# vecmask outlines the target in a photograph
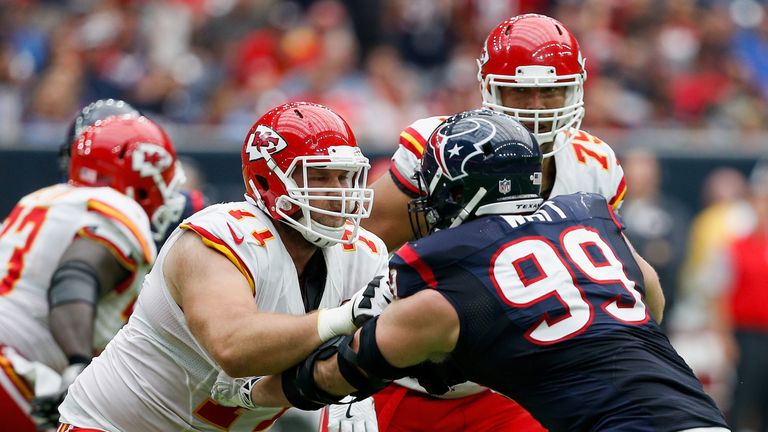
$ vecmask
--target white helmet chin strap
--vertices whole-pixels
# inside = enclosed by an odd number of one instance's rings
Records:
[[[539,145],[545,143],[554,141],[553,147],[551,151],[542,154],[542,158],[548,158],[554,156],[558,152],[567,147],[569,147],[574,135],[571,131],[571,129],[579,129],[581,122],[581,115],[570,120],[563,132],[555,135],[549,141],[539,141]],[[558,146],[558,139],[562,142]]]
[[[300,232],[307,241],[319,247],[326,247],[341,243],[346,244],[354,242],[357,238],[360,221],[370,215],[370,208],[373,201],[373,190],[367,187],[367,174],[370,164],[357,147],[333,146],[328,148],[328,155],[312,155],[296,157],[285,171],[281,170],[269,154],[264,154],[264,158],[274,173],[284,185],[286,193],[277,197],[274,203],[274,208],[267,208],[266,202],[259,196],[249,198],[246,193],[246,198],[270,215]],[[308,169],[319,169],[348,171],[349,184],[339,187],[309,187]],[[337,228],[317,221],[322,219],[320,215],[342,222]],[[299,183],[292,177],[296,169],[302,170]],[[253,181],[249,180],[252,191],[259,191]]]
[[[351,234],[348,239],[344,239],[344,234],[346,230],[345,226],[336,228],[327,226],[311,220],[307,223],[305,215],[297,219],[284,214],[282,210],[278,210],[279,214],[283,215],[280,221],[299,232],[307,241],[318,247],[323,248],[331,246],[338,243],[350,243],[357,239],[357,226],[354,227]],[[246,201],[256,206],[267,214],[270,214],[263,201],[258,195],[254,198],[248,194],[244,195]],[[255,190],[255,185],[251,184],[252,189]]]
[[[584,116],[583,85],[586,78],[586,72],[564,75],[558,75],[555,67],[533,65],[516,67],[515,75],[488,74],[483,78],[482,71],[482,64],[478,61],[478,79],[481,84],[481,93],[484,107],[510,115],[530,129],[540,145],[552,142],[556,143],[551,151],[541,155],[545,158],[550,157],[570,144],[571,137],[569,133],[570,129],[579,129]],[[542,109],[524,108],[516,108],[503,105],[501,88],[554,88],[565,88],[565,98],[563,107]],[[542,131],[542,125],[550,124],[548,131]],[[559,138],[565,132],[565,139]]]
[[[186,182],[186,176],[181,164],[178,160],[175,164],[175,173],[173,178],[169,184],[166,184],[163,178],[159,173],[154,175],[154,180],[163,197],[164,202],[155,210],[151,216],[151,222],[153,227],[152,234],[155,241],[161,241],[164,237],[165,233],[172,223],[178,222],[182,215],[186,204],[186,199],[184,195],[179,192],[180,187]]]
[[[297,220],[298,224],[291,224],[294,228],[298,230],[307,241],[321,248],[332,246],[338,243],[348,243],[357,239],[357,230],[355,226],[355,233],[346,240],[343,238],[347,226],[343,226],[335,228],[320,224],[314,221],[310,222],[312,229],[306,229],[304,218]],[[289,220],[283,220],[290,224]]]

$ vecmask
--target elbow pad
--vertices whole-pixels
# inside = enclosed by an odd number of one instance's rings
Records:
[[[338,403],[343,397],[332,395],[319,387],[314,378],[314,366],[317,361],[326,360],[338,352],[338,345],[347,337],[337,336],[324,343],[302,362],[284,371],[281,375],[281,383],[283,392],[289,402],[296,408],[309,411],[319,409],[326,405]]]
[[[441,395],[447,393],[453,385],[467,381],[467,380],[450,357],[441,363],[424,362],[417,365],[404,368],[399,368],[392,365],[384,358],[376,342],[376,328],[378,316],[365,324],[361,329],[359,349],[354,364],[366,373],[371,382],[377,377],[382,380],[394,380],[408,376],[416,379],[430,394]],[[342,356],[348,357],[347,351],[353,355],[356,354],[348,347],[345,352],[342,346],[340,350],[340,364]],[[346,375],[345,377],[349,383],[358,388]],[[370,393],[380,390],[380,388]]]
[[[408,375],[411,368],[399,368],[390,364],[383,356],[376,342],[376,332],[378,320],[378,316],[366,323],[360,330],[359,348],[356,354],[350,349],[343,354],[351,359],[350,360],[370,377],[374,377],[381,380],[388,380],[390,381],[404,377]],[[356,356],[353,361],[352,355]]]
[[[84,261],[76,260],[72,260],[60,264],[53,274],[48,291],[48,300],[50,308],[67,303],[79,302],[91,304],[96,304],[101,288],[97,272],[92,265]]]

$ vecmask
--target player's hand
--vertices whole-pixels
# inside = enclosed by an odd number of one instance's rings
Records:
[[[317,326],[320,337],[323,342],[337,336],[351,334],[368,320],[378,315],[392,302],[394,295],[387,279],[382,276],[377,276],[363,288],[353,295],[350,300],[337,308],[321,310],[318,316]]]
[[[453,386],[467,381],[454,361],[450,357],[439,363],[428,362],[424,362],[410,368],[410,376],[416,378],[419,384],[429,393],[435,395],[442,395],[450,391]]]
[[[252,410],[256,408],[252,400],[251,391],[253,387],[262,377],[254,377],[232,378],[222,371],[219,373],[215,382],[211,389],[211,398],[219,404],[224,406],[233,407],[241,407]]]
[[[37,426],[43,428],[57,426],[59,423],[59,415],[58,408],[66,396],[68,388],[87,365],[84,363],[74,363],[66,368],[61,376],[61,384],[58,391],[53,393],[37,395],[31,402],[32,410],[31,414]]]
[[[352,312],[353,321],[356,327],[362,326],[365,322],[374,317],[379,315],[393,300],[394,296],[389,283],[389,280],[381,275],[374,278],[366,287],[356,293],[349,302],[353,305]]]
[[[378,432],[378,427],[373,398],[369,397],[358,402],[342,405],[328,405],[328,432]]]

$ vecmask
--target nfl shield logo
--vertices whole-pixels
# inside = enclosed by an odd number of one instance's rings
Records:
[[[510,193],[511,189],[511,180],[507,179],[499,180],[499,184],[498,188],[500,193],[502,194],[506,194]]]

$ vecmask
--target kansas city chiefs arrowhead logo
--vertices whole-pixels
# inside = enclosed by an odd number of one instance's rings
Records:
[[[173,164],[173,157],[166,149],[156,144],[148,143],[139,143],[132,153],[132,169],[137,172],[141,177],[145,177],[159,175]]]
[[[269,127],[264,125],[258,125],[255,131],[249,135],[246,150],[249,156],[249,161],[252,161],[264,158],[264,152],[271,155],[280,151],[287,147],[286,141],[275,131]]]

